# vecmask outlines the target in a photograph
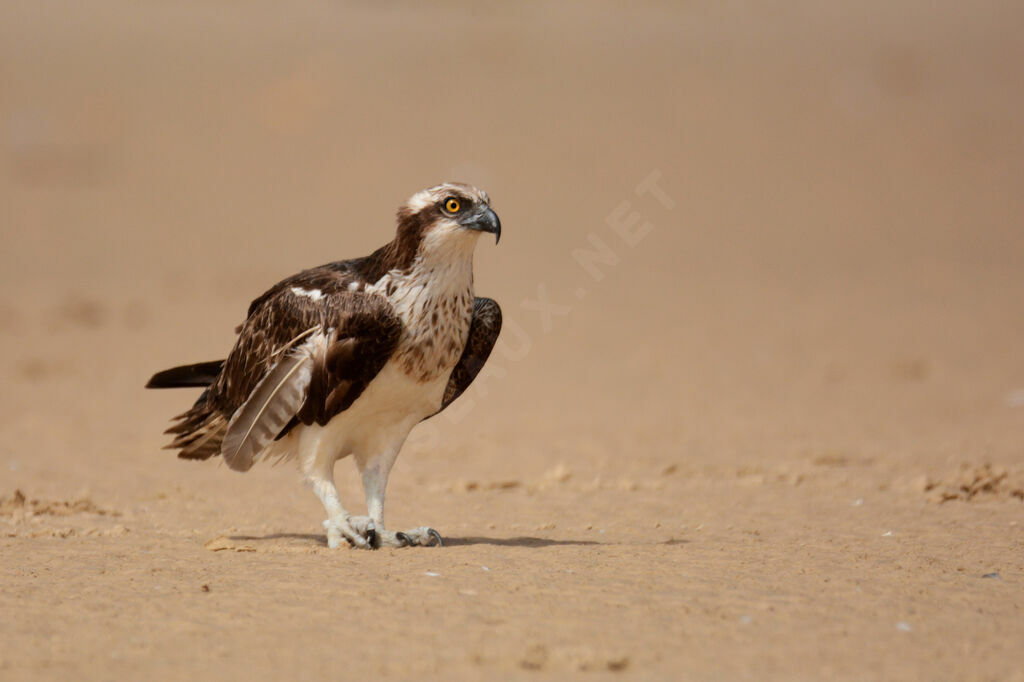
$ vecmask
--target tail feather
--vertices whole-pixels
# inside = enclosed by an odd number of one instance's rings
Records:
[[[209,402],[210,387],[216,380],[223,368],[225,361],[220,360],[177,367],[156,373],[147,383],[146,388],[206,387],[190,409],[174,418],[172,425],[164,432],[173,435],[173,441],[164,449],[177,449],[179,458],[204,460],[219,454],[224,436],[227,430],[227,418]]]
[[[146,384],[146,388],[171,388],[194,387],[206,387],[213,383],[223,368],[225,360],[217,360],[172,368],[154,374]]]
[[[179,458],[205,460],[220,453],[221,445],[227,429],[227,418],[209,406],[204,400],[186,412],[176,417],[175,422],[165,433],[174,435],[174,440],[164,449],[177,449]]]

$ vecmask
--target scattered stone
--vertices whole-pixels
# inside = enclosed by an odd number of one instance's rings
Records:
[[[911,480],[910,487],[917,492],[923,494],[927,492],[932,484],[928,476],[923,474]]]
[[[9,498],[0,498],[0,513],[7,515],[13,514],[15,510],[19,510],[25,508],[26,498],[20,489],[16,489],[13,495]]]
[[[10,497],[0,497],[0,516],[23,516],[27,518],[43,515],[54,516],[67,516],[79,514],[88,514],[104,516],[121,516],[120,512],[101,508],[85,495],[81,495],[76,499],[69,501],[52,501],[27,498],[20,489],[16,489]]]
[[[928,479],[924,482],[923,491],[929,502],[940,504],[955,500],[969,502],[987,499],[1016,499],[1024,502],[1024,473],[1018,471],[1012,475],[1007,469],[986,463],[980,466],[963,464],[958,471],[940,479]]]
[[[471,492],[479,488],[479,484],[475,481],[468,481],[464,479],[459,479],[453,484],[452,489],[453,492],[462,493]]]
[[[853,463],[853,458],[848,454],[840,452],[830,452],[816,456],[812,459],[812,463],[817,466],[824,467],[838,468],[848,466]]]
[[[504,480],[502,481],[495,481],[485,484],[484,488],[488,490],[504,490],[518,488],[523,484],[517,480]]]
[[[476,481],[461,479],[452,486],[452,492],[465,493],[481,490],[508,490],[517,488],[522,486],[522,482],[517,480],[503,480],[480,483]]]

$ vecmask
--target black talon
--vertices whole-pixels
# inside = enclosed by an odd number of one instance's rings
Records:
[[[427,532],[432,537],[436,540],[436,546],[440,547],[443,546],[443,541],[441,536],[435,529],[429,528]]]
[[[404,543],[402,546],[409,546],[413,544],[412,539],[406,533],[402,532],[396,532],[395,534],[396,538]]]
[[[379,539],[374,527],[367,530],[365,539],[371,548],[375,549],[379,548]]]

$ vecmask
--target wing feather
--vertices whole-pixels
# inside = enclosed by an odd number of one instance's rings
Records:
[[[231,417],[221,448],[221,453],[229,467],[235,470],[245,471],[251,468],[255,457],[278,436],[300,410],[306,398],[316,358],[324,356],[329,337],[319,328],[296,350],[284,356],[260,381],[247,400]]]
[[[450,376],[443,398],[442,404],[438,413],[442,411],[466,390],[484,366],[499,336],[502,324],[502,314],[497,302],[488,298],[478,297],[474,299],[473,314],[467,344],[459,361]]]

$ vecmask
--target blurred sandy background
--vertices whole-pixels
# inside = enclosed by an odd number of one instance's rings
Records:
[[[570,3],[7,2],[0,3],[0,336],[0,677],[7,679],[309,679],[314,677],[503,678],[521,675],[705,679],[1021,679],[1024,662],[1024,115],[1024,9],[1019,2]],[[415,190],[451,178],[486,188],[504,224],[502,244],[477,247],[476,290],[501,302],[508,325],[485,378],[454,409],[418,430],[391,475],[389,525],[434,525],[451,541],[443,550],[327,551],[321,536],[319,504],[288,465],[237,475],[215,462],[187,463],[160,449],[168,419],[188,405],[195,393],[142,391],[153,370],[225,356],[250,299],[299,268],[367,253],[392,237],[394,209]],[[337,466],[344,499],[360,510],[360,489],[348,460]],[[628,245],[611,225],[629,219],[642,238]],[[578,261],[604,245],[598,278]]]

